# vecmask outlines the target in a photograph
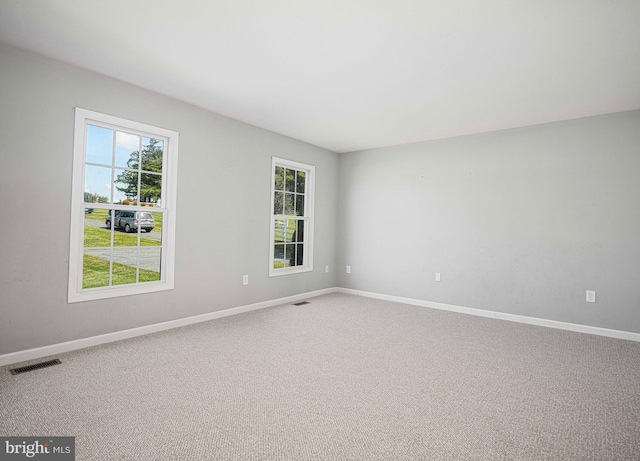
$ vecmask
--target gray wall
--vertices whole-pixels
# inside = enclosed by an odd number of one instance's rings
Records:
[[[0,355],[13,352],[268,300],[335,286],[640,333],[640,111],[399,147],[337,155],[99,75],[0,45],[0,208],[3,224],[0,242]],[[67,304],[73,125],[73,108],[77,106],[179,131],[180,146],[175,290],[124,298]],[[271,155],[313,164],[317,166],[314,272],[274,278],[267,277]],[[584,301],[586,289],[598,290],[598,303],[589,305]],[[250,274],[250,285],[241,286],[242,274]],[[442,282],[433,281],[434,272],[442,272]],[[354,269],[349,276],[343,272],[347,263]]]
[[[495,311],[640,333],[640,112],[636,111],[438,141],[345,154],[340,156],[339,246],[339,286],[354,289]],[[585,303],[585,290],[597,290],[597,304]],[[434,282],[434,272],[442,272],[442,282]],[[352,265],[352,274],[345,274],[344,265]]]
[[[0,243],[0,355],[13,352],[263,301],[336,286],[335,270],[325,275],[324,265],[335,266],[338,155],[285,137],[218,116],[192,106],[99,75],[0,45],[0,209],[3,220]],[[74,107],[76,106],[178,131],[180,138],[175,289],[171,291],[107,300],[68,304],[67,300]],[[308,273],[268,278],[269,223],[271,155],[316,165],[315,271]],[[251,284],[242,287],[242,274],[249,274]]]

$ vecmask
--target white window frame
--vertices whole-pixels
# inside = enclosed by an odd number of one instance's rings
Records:
[[[177,132],[80,108],[75,108],[75,115],[70,240],[69,278],[68,299],[69,303],[169,290],[174,288],[175,235],[178,150],[179,132]],[[84,202],[86,155],[86,134],[88,125],[94,125],[164,140],[162,194],[161,209],[164,218],[161,239],[161,279],[157,281],[93,288],[82,288],[83,276],[84,234],[85,208],[100,207],[100,204],[88,204]],[[153,211],[139,205],[126,207],[129,211]],[[106,206],[113,207],[113,203]]]
[[[270,224],[269,255],[269,277],[280,276],[312,271],[313,265],[314,206],[315,184],[315,166],[276,157],[272,157],[271,176]],[[288,217],[290,218],[303,219],[305,223],[304,232],[304,264],[296,266],[274,269],[274,252],[275,234],[274,227],[275,219],[288,219],[283,215],[277,215],[274,213],[275,197],[275,175],[277,166],[306,171],[305,186],[305,212],[304,216]]]

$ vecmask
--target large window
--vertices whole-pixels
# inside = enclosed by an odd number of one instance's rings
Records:
[[[82,109],[76,107],[75,120],[70,255],[69,302],[105,298],[171,289],[173,284],[176,181],[177,175],[178,133]]]
[[[274,276],[309,271],[313,270],[313,219],[315,167],[313,166],[274,157],[272,161],[272,173],[270,259],[270,276]]]

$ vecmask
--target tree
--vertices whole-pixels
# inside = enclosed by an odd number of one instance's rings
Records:
[[[128,168],[135,171],[126,170],[119,174],[115,181],[117,189],[124,193],[129,198],[135,200],[138,194],[138,173],[140,157],[142,162],[142,174],[139,195],[140,202],[156,203],[161,198],[162,178],[161,174],[150,174],[146,172],[162,173],[162,164],[163,156],[162,141],[154,139],[150,139],[149,143],[144,146],[140,156],[138,151],[132,152],[127,163]]]
[[[84,192],[84,202],[87,203],[107,203],[109,199],[105,196],[100,196],[99,194],[90,192]]]

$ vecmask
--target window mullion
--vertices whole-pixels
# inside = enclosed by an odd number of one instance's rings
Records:
[[[272,157],[271,182],[272,197],[270,232],[274,237],[270,243],[270,255],[271,266],[269,272],[269,276],[308,271],[312,270],[311,257],[312,236],[310,232],[313,207],[311,203],[312,198],[310,193],[315,167],[274,157]],[[292,214],[275,213],[275,208],[279,211],[278,197],[282,197],[282,211],[287,213],[290,209]],[[276,259],[276,256],[283,257],[285,261],[284,265]],[[280,231],[284,234],[281,242],[276,240],[280,238]],[[287,199],[287,193],[289,198],[293,200],[293,207]],[[285,227],[280,230],[280,225],[276,228],[279,221]],[[285,254],[280,255],[279,246]],[[305,182],[301,188],[301,181]],[[283,189],[278,188],[279,183]]]
[[[69,302],[113,297],[169,289],[173,288],[174,249],[173,236],[175,225],[173,221],[175,201],[175,168],[177,164],[178,133],[82,109],[76,108],[72,191],[73,195],[70,239],[69,290]],[[128,194],[135,186],[134,205],[116,204],[121,195],[115,188],[119,173],[131,171],[132,175],[121,177]],[[155,139],[150,148],[148,176],[143,177],[142,149],[146,139]],[[150,219],[142,217],[145,212],[161,220],[152,226],[161,228],[161,235],[143,235],[143,229],[151,230]],[[142,205],[142,183],[149,185],[146,189],[151,202],[162,206],[151,210]],[[129,168],[128,160],[137,148],[138,163],[134,169]],[[91,222],[98,219],[112,223],[109,229]],[[127,223],[132,231],[135,219],[136,234],[124,232]],[[120,211],[118,228],[116,229],[116,211]],[[167,170],[174,176],[167,180]],[[87,208],[93,208],[92,214],[86,212]],[[144,277],[140,271],[145,267]]]

